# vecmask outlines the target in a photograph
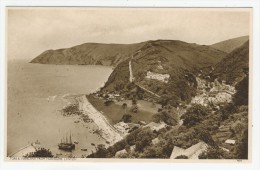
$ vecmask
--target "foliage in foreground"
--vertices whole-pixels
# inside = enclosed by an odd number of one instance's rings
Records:
[[[30,154],[25,155],[25,157],[40,157],[38,158],[43,157],[54,157],[52,153],[49,149],[41,148],[39,149],[38,149],[34,152],[28,153]]]

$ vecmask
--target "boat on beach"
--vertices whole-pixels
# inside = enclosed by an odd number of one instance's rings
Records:
[[[67,136],[64,138],[60,140],[62,141],[58,144],[58,148],[61,150],[67,151],[71,151],[75,149],[75,145],[73,142],[72,144],[71,133],[68,141],[68,137]]]

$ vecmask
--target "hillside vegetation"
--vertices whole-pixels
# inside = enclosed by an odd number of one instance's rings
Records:
[[[195,44],[191,44],[180,41],[164,40],[159,40],[155,41],[150,41],[145,43],[139,50],[135,52],[132,61],[132,67],[135,83],[137,83],[159,95],[165,95],[176,96],[179,100],[188,101],[195,95],[196,89],[196,80],[193,73],[199,70],[200,68],[216,64],[217,63],[226,56],[226,53],[207,46],[203,46]],[[120,63],[115,69],[114,69],[102,91],[116,91],[129,96],[129,92],[133,88],[129,82],[129,64],[130,58]],[[170,76],[168,82],[164,82],[152,79],[145,78],[148,71],[159,74],[166,74]]]
[[[212,73],[211,76],[214,78],[218,78],[218,79],[227,81],[228,84],[235,84],[240,81],[246,76],[245,72],[248,72],[249,68],[249,41],[247,41],[241,46],[230,53],[217,64],[216,63],[215,69]]]
[[[86,43],[81,45],[80,45],[69,48],[63,49],[52,50],[48,50],[44,52],[32,60],[31,63],[52,64],[59,64],[64,65],[68,64],[70,65],[74,64],[87,65],[100,65],[115,66],[119,63],[130,57],[134,51],[135,51],[141,47],[143,43],[131,44],[112,44],[90,43]]]
[[[129,82],[129,59],[119,64],[111,75],[108,82],[101,91],[111,92],[116,91],[122,94],[135,93],[140,99],[140,95],[133,84],[139,84],[161,95],[159,102],[162,106],[153,117],[153,122],[162,124],[166,122],[167,126],[159,130],[153,130],[147,126],[143,126],[130,132],[124,139],[107,148],[99,147],[96,152],[86,156],[92,158],[154,158],[191,159],[189,154],[185,155],[184,149],[188,150],[202,141],[207,145],[206,149],[197,155],[197,159],[248,159],[248,106],[249,76],[248,72],[249,54],[249,42],[244,43],[241,47],[237,48],[227,55],[223,57],[219,51],[208,47],[185,43],[177,41],[153,41],[143,46],[134,56],[131,60],[133,69],[134,78],[134,83]],[[170,75],[169,81],[163,81],[147,79],[145,75],[148,71],[157,73]],[[223,101],[215,102],[194,102],[194,99],[189,103],[189,98],[195,98],[216,99],[219,95]],[[178,151],[173,148],[178,147],[184,154],[172,158],[171,155]],[[226,80],[227,84],[223,81],[219,80]],[[227,100],[229,95],[231,100]],[[183,103],[179,100],[186,101]]]

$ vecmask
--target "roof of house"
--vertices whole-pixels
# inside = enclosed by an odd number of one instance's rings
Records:
[[[116,152],[115,157],[116,158],[120,157],[119,156],[119,155],[127,153],[127,150],[125,149],[121,150],[120,150]],[[131,145],[133,146],[130,146],[130,151],[134,151],[135,149],[135,145]]]
[[[152,122],[148,124],[143,127],[150,127],[152,131],[153,130],[156,130],[157,131],[161,129],[166,127],[167,125],[163,122],[158,123]]]
[[[231,139],[227,139],[225,142],[225,143],[230,144],[235,144],[236,142],[236,141]]]
[[[153,145],[154,144],[160,143],[158,142],[161,141],[157,138],[159,137],[155,138],[152,140]]]
[[[122,149],[124,150],[121,150],[117,152],[116,151],[115,157],[118,158],[119,156],[119,155],[127,153],[126,149]]]
[[[170,159],[175,159],[177,156],[184,155],[188,157],[188,159],[198,159],[199,154],[206,150],[208,145],[204,142],[203,143],[202,141],[186,149],[181,148],[176,146],[174,146],[172,153],[170,157]]]

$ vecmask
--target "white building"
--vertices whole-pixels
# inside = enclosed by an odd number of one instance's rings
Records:
[[[169,74],[163,74],[155,73],[148,71],[146,77],[145,78],[149,79],[153,79],[164,82],[164,83],[168,83],[170,76]]]

